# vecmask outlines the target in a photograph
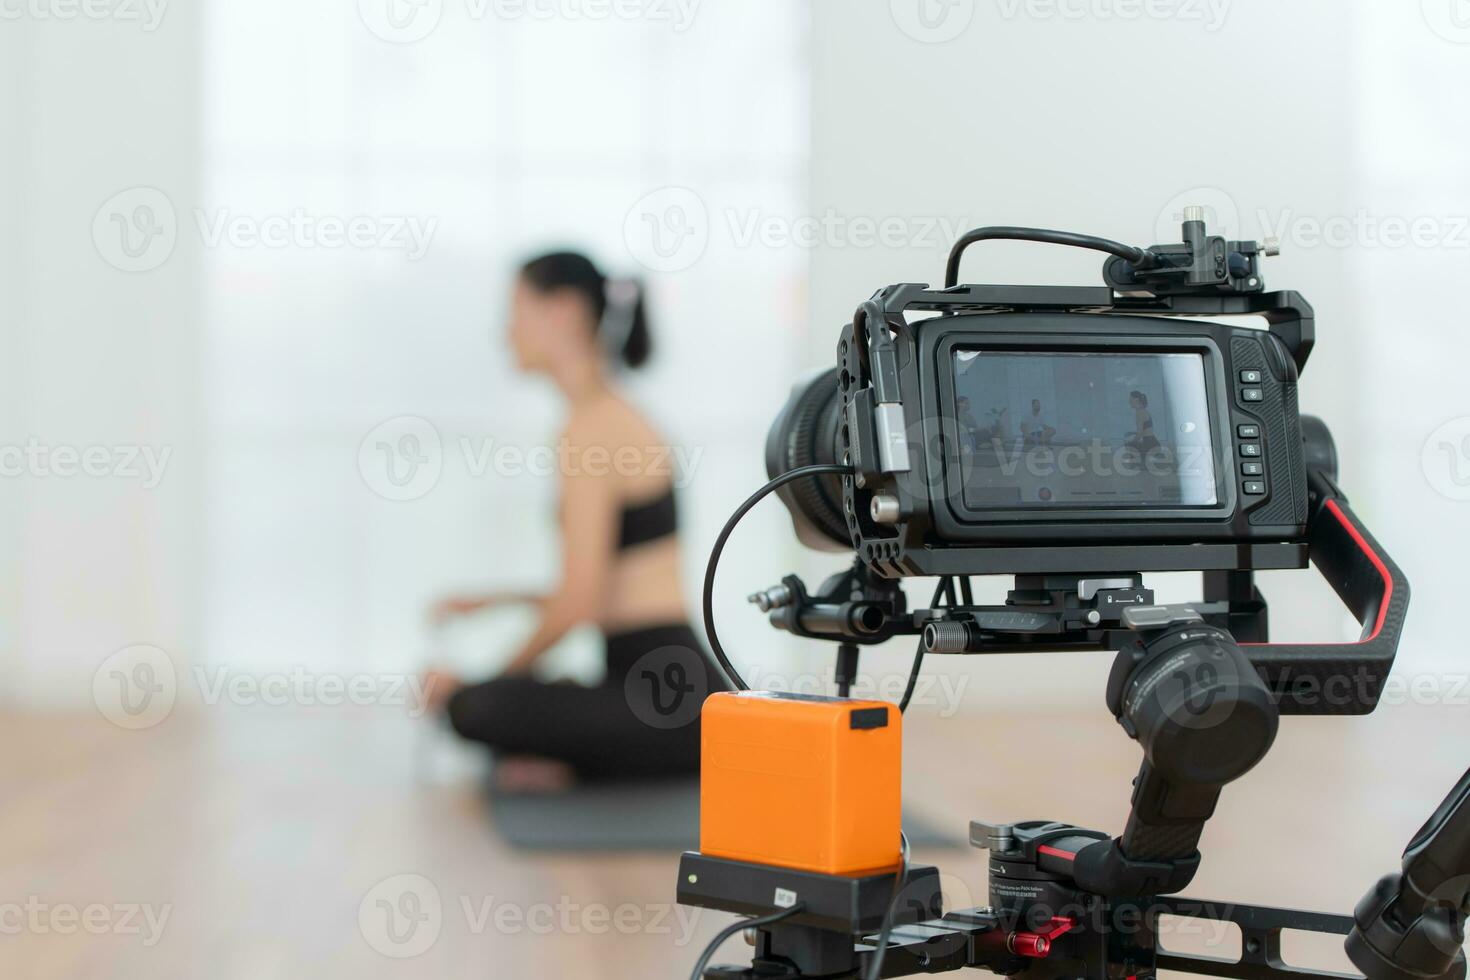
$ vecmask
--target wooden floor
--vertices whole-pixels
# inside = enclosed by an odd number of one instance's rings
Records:
[[[527,857],[498,843],[474,784],[426,787],[415,772],[415,722],[370,711],[212,710],[207,716],[179,714],[151,731],[122,732],[93,715],[0,715],[6,805],[0,815],[0,966],[5,977],[249,978],[639,978],[685,977],[702,944],[730,918],[670,907],[677,855]],[[1470,760],[1466,707],[1391,707],[1363,720],[1287,719],[1272,756],[1225,796],[1204,841],[1205,861],[1191,895],[1346,912],[1377,875],[1393,869],[1402,846]],[[1101,710],[1090,713],[1020,713],[958,718],[911,717],[908,727],[906,793],[926,815],[963,835],[967,819],[1051,818],[1119,830],[1139,751]],[[437,935],[423,952],[380,935],[385,909],[423,920],[427,907],[402,898],[426,879],[440,898]],[[984,856],[967,850],[924,853],[915,857],[940,863],[953,901],[985,899]],[[746,948],[735,941],[721,960],[743,957]]]

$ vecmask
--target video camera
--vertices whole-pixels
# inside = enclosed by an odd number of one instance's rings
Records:
[[[1218,568],[1276,568],[1304,566],[1308,495],[1297,380],[1311,346],[1312,310],[1296,293],[1264,293],[1253,243],[1231,242],[1229,254],[1242,256],[1208,295],[1115,297],[1110,287],[890,286],[862,305],[838,343],[838,367],[800,386],[779,416],[767,442],[767,463],[773,477],[798,466],[845,460],[852,470],[850,487],[834,476],[797,482],[781,490],[804,543],[852,548],[882,575],[912,575]],[[1270,331],[1164,316],[1267,313]],[[1191,220],[1184,227],[1207,257],[1227,243],[1205,237],[1202,221]],[[1324,427],[1308,423],[1320,454],[1333,452]]]
[[[1470,849],[1470,772],[1405,852],[1403,873],[1378,884],[1351,917],[1176,899],[1199,867],[1198,840],[1224,786],[1248,772],[1274,743],[1280,714],[1353,714],[1373,711],[1395,655],[1408,603],[1408,581],[1353,512],[1336,482],[1336,450],[1325,423],[1299,413],[1297,387],[1314,342],[1313,310],[1295,291],[1266,292],[1259,262],[1276,248],[1209,234],[1199,208],[1186,209],[1179,242],[1142,248],[1073,233],[1005,226],[975,229],[954,244],[942,289],[903,283],[878,290],[840,331],[836,366],[799,384],[773,424],[765,452],[770,481],[735,512],[716,541],[705,577],[704,609],[711,648],[737,690],[746,687],[713,628],[713,584],[719,556],[740,518],[768,493],[780,494],[803,544],[853,553],[852,565],[811,590],[794,574],[750,597],[779,629],[837,643],[836,699],[717,694],[705,705],[702,848],[681,860],[679,901],[746,915],[756,951],[752,966],[695,970],[709,978],[897,976],[972,967],[1039,978],[1142,980],[1159,968],[1250,980],[1316,976],[1280,960],[1282,928],[1348,935],[1347,952],[1371,980],[1464,978],[1463,931]],[[971,842],[991,852],[990,906],[942,910],[935,868],[910,866],[906,839],[897,833],[898,729],[925,656],[1069,648],[1116,651],[1104,701],[1144,754],[1121,836],[1050,821],[971,824]],[[1255,571],[1306,567],[1312,561],[1363,626],[1355,643],[1273,644]],[[972,243],[1003,238],[1108,252],[1099,287],[959,285],[960,258]],[[861,648],[902,635],[919,637],[906,693],[898,706],[848,699]],[[1161,951],[1155,940],[1159,914],[1225,918],[1245,937],[1238,961]],[[1200,602],[1157,605],[1144,572],[1203,571]],[[1004,605],[975,604],[971,575],[1015,576]],[[911,610],[901,584],[907,576],[939,577],[930,606]],[[755,796],[749,811],[731,820],[732,804]],[[863,756],[894,760],[859,770]]]

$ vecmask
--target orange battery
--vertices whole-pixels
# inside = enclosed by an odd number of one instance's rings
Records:
[[[831,874],[847,875],[894,868],[900,861],[901,791],[901,714],[886,702],[747,691],[710,695],[702,712],[701,851],[705,855]]]

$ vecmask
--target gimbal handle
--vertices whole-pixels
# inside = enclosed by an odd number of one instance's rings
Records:
[[[1345,945],[1349,956],[1369,980],[1424,980],[1441,977],[1464,978],[1466,966],[1461,946],[1464,941],[1464,927],[1470,901],[1470,771],[1466,772],[1403,852],[1401,871],[1381,878],[1355,908],[1353,929]]]
[[[1397,651],[1409,600],[1409,586],[1406,577],[1349,507],[1345,497],[1327,472],[1309,469],[1308,478],[1313,509],[1309,522],[1309,546],[1312,561],[1363,628],[1357,642],[1310,644],[1263,643],[1241,645],[1275,697],[1281,714],[1308,715],[1367,714],[1376,706]]]

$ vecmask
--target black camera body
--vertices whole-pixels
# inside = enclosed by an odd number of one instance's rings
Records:
[[[1261,330],[1195,321],[1088,313],[1026,311],[952,314],[919,321],[896,335],[902,404],[918,409],[907,419],[909,469],[885,475],[877,458],[852,455],[862,485],[854,478],[850,499],[859,546],[887,552],[897,543],[904,574],[927,574],[924,542],[937,541],[965,550],[1023,546],[1152,546],[1155,561],[1166,560],[1161,547],[1218,542],[1247,545],[1301,541],[1306,533],[1307,493],[1295,363],[1279,338]],[[1052,415],[1018,380],[1029,374],[1059,398],[1089,406],[1121,401],[1115,416],[1154,419],[1152,437],[1145,428],[1090,435],[1100,420]],[[978,428],[974,404],[995,379],[1008,388],[990,426]],[[1296,567],[1304,562],[1295,549],[1247,551],[1252,567]],[[897,521],[876,521],[872,499],[887,492],[897,501]],[[871,442],[864,412],[849,412],[851,442],[858,447]],[[1018,420],[1008,400],[1018,398],[1038,406]],[[853,342],[844,351],[849,375],[862,361]],[[1126,566],[1109,560],[1106,567],[1150,570],[1132,554]],[[1066,566],[1037,571],[1082,571],[1070,557]],[[973,569],[977,555],[954,556]],[[1072,430],[1066,444],[1058,445],[1059,430]]]

